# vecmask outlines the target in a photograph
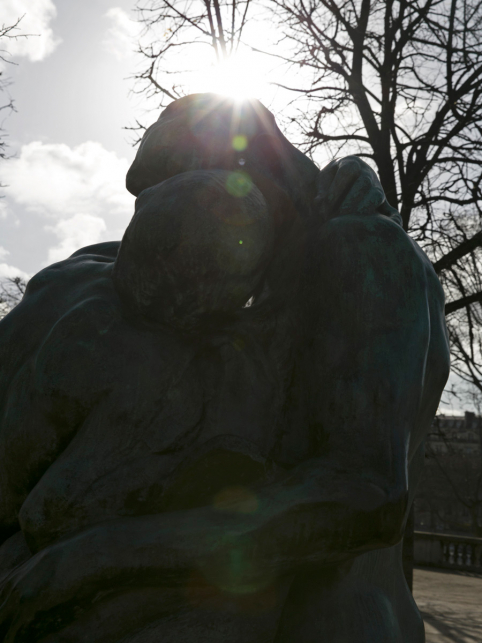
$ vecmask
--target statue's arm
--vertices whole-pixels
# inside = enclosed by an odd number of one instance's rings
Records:
[[[12,533],[19,529],[18,513],[28,494],[77,431],[94,400],[97,389],[104,385],[95,374],[89,377],[82,376],[86,369],[69,368],[69,364],[84,363],[89,359],[89,335],[83,344],[64,337],[70,327],[88,323],[87,315],[80,316],[82,305],[89,312],[93,298],[104,301],[108,313],[112,307],[110,303],[115,295],[108,276],[113,254],[118,246],[118,241],[80,250],[71,258],[42,270],[30,280],[24,298],[0,323],[0,544]],[[80,404],[77,397],[83,380],[87,380],[91,390],[83,391],[86,403]],[[92,328],[92,323],[84,332],[84,337]]]

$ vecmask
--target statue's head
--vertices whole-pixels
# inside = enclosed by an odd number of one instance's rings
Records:
[[[123,238],[114,269],[114,278],[118,292],[130,309],[151,320],[187,329],[208,325],[243,307],[261,280],[272,251],[273,239],[273,221],[264,198],[256,186],[248,184],[244,187],[245,193],[231,194],[226,187],[229,183],[231,173],[223,170],[196,170],[177,175],[142,191],[136,202],[136,210]]]
[[[146,130],[135,159],[127,174],[126,183],[127,189],[136,197],[145,189],[173,176],[187,171],[219,169],[246,173],[262,191],[269,189],[268,184],[282,190],[299,210],[308,206],[315,194],[315,179],[320,172],[314,163],[292,145],[281,133],[271,112],[257,100],[253,99],[242,102],[214,94],[193,94],[172,102],[161,114],[158,120]]]
[[[282,135],[271,113],[257,100],[240,103],[214,94],[196,94],[174,101],[161,114],[157,122],[146,131],[126,181],[128,190],[137,196],[135,215],[125,233],[117,259],[114,274],[117,289],[125,302],[145,316],[186,328],[196,326],[199,319],[239,310],[259,287],[271,258],[274,245],[285,235],[293,220],[307,215],[316,190],[317,167]]]

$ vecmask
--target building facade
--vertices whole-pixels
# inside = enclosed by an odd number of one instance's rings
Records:
[[[417,495],[414,504],[415,531],[456,534],[482,537],[482,418],[468,411],[464,415],[437,415],[426,440],[425,465],[418,487]]]

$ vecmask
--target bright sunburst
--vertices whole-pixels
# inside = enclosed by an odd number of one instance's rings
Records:
[[[267,90],[268,86],[267,73],[259,58],[248,52],[239,54],[229,59],[213,65],[208,65],[198,72],[192,84],[194,92],[212,92],[225,95],[240,100],[248,98],[260,98]]]

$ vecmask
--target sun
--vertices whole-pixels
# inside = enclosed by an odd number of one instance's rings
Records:
[[[211,92],[231,97],[239,101],[250,98],[260,98],[266,93],[268,86],[267,74],[258,57],[247,52],[242,54],[237,54],[219,63],[204,66],[201,70],[196,73],[196,77],[193,83],[193,92]]]

